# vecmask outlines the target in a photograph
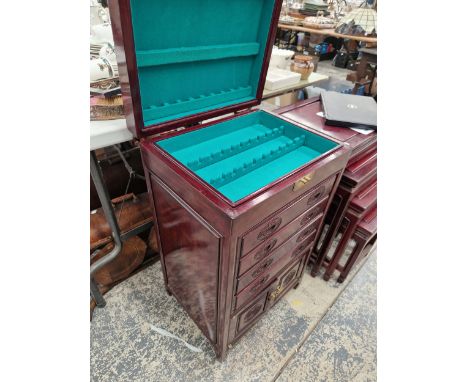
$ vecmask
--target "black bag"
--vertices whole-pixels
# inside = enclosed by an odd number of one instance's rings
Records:
[[[341,52],[337,52],[333,61],[333,65],[340,68],[346,68],[349,58],[349,57],[348,53],[339,51]]]
[[[356,71],[357,65],[357,61],[350,59],[349,58],[348,64],[347,62],[346,68],[353,71]]]

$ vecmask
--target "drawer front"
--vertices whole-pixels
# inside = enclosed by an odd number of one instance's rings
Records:
[[[317,185],[292,205],[282,210],[277,212],[272,216],[255,227],[242,237],[241,256],[247,255],[252,250],[263,245],[271,251],[276,246],[280,244],[269,239],[298,216],[318,203],[328,197],[333,187],[336,174]]]
[[[313,244],[317,231],[318,230],[314,230],[309,238],[306,239],[302,242],[297,243],[293,250],[289,252],[286,256],[281,257],[279,261],[278,261],[266,270],[256,276],[253,280],[249,277],[251,273],[249,273],[245,276],[246,280],[252,281],[236,295],[235,309],[242,307],[246,303],[252,300],[270,286],[273,280],[277,279],[278,272],[280,272],[283,267],[295,259],[299,258],[310,249]],[[247,281],[241,280],[238,281],[243,285],[247,283]]]
[[[241,258],[238,273],[238,275],[242,275],[253,266],[264,260],[281,247],[283,243],[293,235],[297,234],[298,231],[310,224],[317,227],[320,222],[320,219],[326,206],[327,198],[316,206],[306,211],[292,222],[281,229],[277,234],[272,237],[265,243],[256,248],[247,255]]]
[[[270,308],[286,294],[289,289],[297,282],[301,272],[303,262],[299,261],[292,267],[287,271],[280,277],[275,289],[268,294],[268,298],[265,310]]]
[[[242,310],[232,318],[231,322],[229,338],[230,342],[239,337],[243,332],[257,321],[273,302],[281,298],[287,288],[291,287],[297,280],[297,276],[300,269],[301,262],[296,262],[284,272],[270,284],[270,288],[262,294],[250,305]]]
[[[236,334],[240,332],[244,329],[258,317],[263,313],[266,303],[267,292],[258,299],[258,300],[242,313],[238,315],[238,319],[237,323]]]
[[[274,273],[275,271],[280,269],[294,258],[298,257],[308,248],[309,248],[317,233],[317,229],[314,229],[309,232],[303,232],[310,235],[302,237],[298,235],[295,240],[289,241],[282,246],[269,257],[242,276],[238,281],[237,291],[241,291],[256,279],[261,279],[266,273]],[[309,231],[309,229],[305,230]]]

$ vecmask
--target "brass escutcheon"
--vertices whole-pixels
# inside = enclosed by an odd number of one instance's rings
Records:
[[[294,191],[298,190],[302,188],[309,182],[313,179],[313,177],[314,173],[310,173],[301,178],[294,183],[293,190]]]

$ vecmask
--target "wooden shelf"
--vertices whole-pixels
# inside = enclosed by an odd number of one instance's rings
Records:
[[[319,35],[334,36],[332,37],[351,39],[351,40],[360,41],[368,43],[377,43],[377,37],[369,37],[353,35],[346,35],[338,33],[333,29],[315,29],[292,25],[278,24],[279,29],[307,32],[313,34]]]

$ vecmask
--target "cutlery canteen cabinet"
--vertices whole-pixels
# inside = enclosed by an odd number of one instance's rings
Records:
[[[298,285],[326,212],[347,162],[350,151],[345,144],[273,114],[251,108],[260,104],[282,1],[268,0],[232,0],[228,2],[211,0],[111,0],[109,4],[127,125],[140,142],[147,183],[152,199],[166,290],[174,296],[212,344],[218,358],[223,359],[228,348],[235,342],[290,289]]]

